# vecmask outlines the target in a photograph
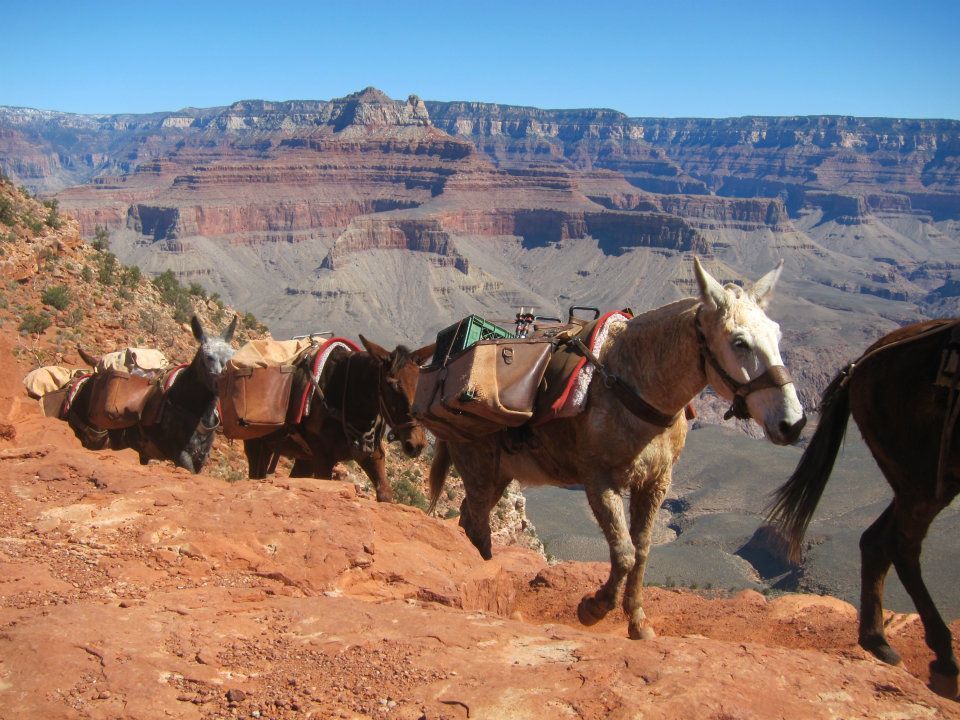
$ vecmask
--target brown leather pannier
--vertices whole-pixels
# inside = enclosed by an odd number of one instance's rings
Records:
[[[295,367],[291,365],[276,365],[265,367],[227,367],[219,378],[219,387],[223,432],[226,437],[234,439],[250,439],[264,436],[282,427],[285,423]]]
[[[450,440],[466,440],[490,434],[503,428],[520,426],[531,418],[538,389],[554,345],[550,340],[501,339],[478,342],[448,361],[444,367],[421,369],[411,413],[438,437]]]
[[[109,369],[98,373],[89,381],[93,383],[90,401],[90,420],[93,425],[101,429],[119,429],[131,427],[137,424],[153,384],[151,378],[129,373],[123,370]]]
[[[62,419],[62,414],[63,406],[70,386],[46,393],[39,400],[45,417],[52,417]]]

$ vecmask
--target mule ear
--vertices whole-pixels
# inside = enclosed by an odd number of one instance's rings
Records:
[[[237,327],[239,317],[236,313],[233,319],[228,327],[223,334],[223,340],[228,343],[232,340]]]
[[[783,267],[784,261],[781,258],[776,267],[753,284],[749,291],[750,296],[762,309],[766,309]]]
[[[77,350],[80,357],[84,362],[92,367],[96,367],[100,364],[101,356],[94,356],[85,351],[82,347],[78,345]]]
[[[436,348],[436,343],[431,344],[423,347],[412,352],[411,355],[418,365],[423,365],[426,361],[432,357]]]
[[[701,300],[709,307],[713,309],[718,309],[723,307],[726,302],[726,295],[724,289],[719,282],[712,277],[702,266],[698,258],[694,256],[694,268],[697,281],[699,287]]]
[[[375,358],[383,362],[387,361],[390,357],[390,353],[382,347],[367,339],[360,333],[359,338],[363,346],[368,353]]]
[[[201,343],[205,343],[205,333],[197,316],[193,315],[191,319],[191,326],[194,337]]]

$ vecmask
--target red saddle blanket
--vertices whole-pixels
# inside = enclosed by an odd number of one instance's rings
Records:
[[[348,352],[359,352],[360,348],[350,340],[338,337],[334,337],[323,343],[305,359],[306,369],[313,382],[298,383],[291,397],[291,405],[288,420],[293,423],[298,423],[310,413],[314,397],[314,383],[319,383],[325,366],[331,355],[338,349],[342,349]]]

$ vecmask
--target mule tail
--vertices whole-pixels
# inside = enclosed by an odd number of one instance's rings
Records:
[[[437,438],[435,446],[434,458],[431,464],[429,477],[430,493],[430,503],[426,514],[432,515],[435,511],[451,464],[451,458],[447,442]]]
[[[773,495],[773,502],[767,516],[767,522],[776,528],[787,541],[790,561],[799,562],[803,538],[828,481],[840,447],[843,441],[850,413],[849,398],[849,378],[854,366],[850,364],[833,379],[824,392],[821,402],[819,424],[791,477]]]

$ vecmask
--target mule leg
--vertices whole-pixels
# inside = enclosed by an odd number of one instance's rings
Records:
[[[387,478],[385,467],[385,455],[382,448],[371,454],[363,456],[356,461],[365,472],[372,482],[375,488],[376,496],[378,502],[393,502],[393,497],[392,488]]]
[[[274,447],[269,447],[269,456],[267,466],[267,474],[271,474],[275,473],[281,456],[280,450]]]
[[[195,468],[193,458],[189,451],[183,450],[177,454],[175,464],[180,467],[184,468],[195,474],[199,471]]]
[[[957,693],[958,664],[952,648],[952,637],[949,629],[936,607],[922,578],[920,560],[922,542],[933,519],[942,508],[938,506],[925,507],[926,512],[918,512],[913,508],[901,507],[897,517],[897,540],[893,555],[893,563],[899,577],[912,599],[923,624],[926,644],[935,654],[936,658],[930,665],[932,683],[945,685],[946,693],[953,696]]]
[[[893,560],[894,520],[894,507],[892,503],[862,535],[859,543],[861,552],[861,594],[858,644],[884,662],[893,665],[899,664],[901,660],[899,655],[891,648],[885,636],[883,628],[882,602],[885,579]]]
[[[649,490],[639,488],[632,491],[630,500],[631,518],[631,537],[636,549],[633,567],[628,576],[624,601],[624,609],[628,619],[628,632],[631,639],[652,639],[656,635],[651,624],[646,618],[642,605],[643,580],[648,559],[656,517],[671,481],[671,476],[668,472],[664,477]]]
[[[593,625],[604,617],[611,610],[618,605],[622,596],[625,579],[635,564],[635,549],[628,530],[624,514],[623,501],[619,492],[606,483],[588,480],[585,486],[588,501],[596,519],[609,545],[611,566],[610,573],[606,582],[591,596],[584,597],[578,605],[578,618],[584,625]]]
[[[332,464],[329,469],[322,467],[318,469],[315,460],[309,460],[301,458],[296,458],[290,473],[290,477],[295,478],[300,478],[313,477],[323,479],[330,479],[332,472]]]
[[[461,474],[465,492],[465,496],[460,508],[459,524],[485,560],[489,560],[492,556],[490,513],[513,478],[503,472],[496,460],[498,451],[495,444],[486,443],[473,446],[450,446],[456,466]]]
[[[244,449],[248,462],[248,475],[250,479],[262,480],[266,478],[266,462],[268,459],[268,444],[265,440],[258,438],[243,441]]]

